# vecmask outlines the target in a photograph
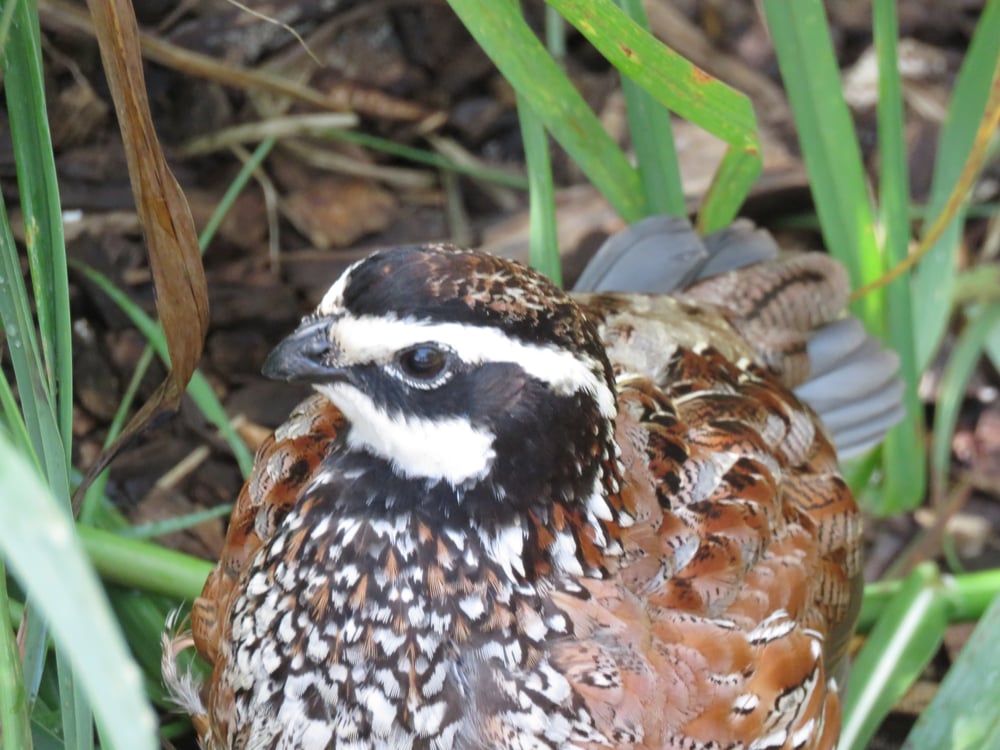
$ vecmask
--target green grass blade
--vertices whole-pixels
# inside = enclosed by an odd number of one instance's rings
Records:
[[[21,409],[35,456],[42,460],[43,442],[40,427],[41,419],[37,412],[41,405],[49,402],[47,383],[33,374],[42,371],[42,363],[27,291],[21,272],[18,251],[10,227],[4,202],[0,202],[0,323],[3,327],[11,363],[21,398]]]
[[[123,393],[107,431],[104,444],[105,449],[116,440],[126,424],[140,384],[156,353],[148,343],[139,358],[128,384]],[[111,471],[107,467],[90,485],[82,502],[78,519],[83,524],[94,525],[94,521],[105,498],[105,491]]]
[[[944,575],[942,579],[945,585],[943,592],[947,598],[949,623],[977,621],[983,615],[993,600],[1000,595],[1000,570],[995,569],[962,574],[954,576]],[[902,587],[903,582],[898,580],[885,580],[866,584],[863,603],[857,626],[859,632],[867,632],[872,629],[888,605]]]
[[[633,21],[610,0],[547,0],[548,4],[554,7],[592,43],[617,69],[636,82],[659,102],[680,116],[697,124],[728,143],[739,143],[755,135],[757,128],[756,120],[748,98],[694,66],[690,61],[665,46]]]
[[[143,695],[139,670],[130,658],[100,585],[85,557],[67,514],[42,484],[34,471],[4,438],[0,437],[0,496],[19,497],[20,503],[0,503],[0,548],[13,573],[52,628],[54,637],[71,661],[76,675],[84,687],[110,747],[120,750],[152,750],[156,748],[155,719]],[[23,507],[32,507],[32,513],[23,513]]]
[[[3,325],[9,354],[18,387],[24,430],[30,440],[31,448],[27,453],[47,478],[50,486],[69,509],[68,472],[62,438],[46,380],[30,310],[27,290],[22,277],[17,251],[3,205],[0,201],[0,321]],[[32,608],[25,624],[22,674],[25,680],[30,703],[34,701],[42,675],[46,649],[47,627],[39,614]],[[16,427],[19,421],[9,385],[4,378],[4,410],[8,415],[8,424]],[[22,513],[29,506],[21,504]]]
[[[885,341],[900,357],[900,376],[904,384],[905,418],[887,436],[882,446],[884,481],[878,506],[866,505],[867,510],[883,516],[915,508],[923,498],[926,486],[923,409],[917,390],[920,376],[915,350],[909,278],[900,277],[884,290]],[[873,10],[875,43],[879,67],[879,97],[877,108],[880,186],[879,217],[883,229],[885,265],[891,266],[904,260],[908,254],[911,236],[909,210],[909,179],[904,132],[904,104],[898,64],[898,21],[895,3],[874,3]],[[873,256],[870,260],[873,266],[864,270],[866,278],[881,273],[882,259]],[[942,318],[948,318],[948,308],[938,311]]]
[[[878,94],[877,111],[879,170],[880,178],[879,192],[880,218],[886,238],[885,245],[891,254],[890,263],[906,257],[910,240],[909,199],[909,174],[904,133],[904,109],[902,87],[898,64],[898,22],[896,6],[890,2],[873,5],[874,37],[878,63]]]
[[[213,238],[238,197],[249,181],[253,174],[260,166],[273,149],[276,143],[275,138],[268,138],[261,142],[255,149],[243,165],[225,192],[209,219],[199,237],[199,245],[202,255],[204,255]]]
[[[57,670],[61,702],[61,714],[64,742],[74,750],[92,750],[94,746],[94,730],[93,721],[86,698],[74,675],[72,661],[62,650],[57,648],[56,653]]]
[[[523,176],[507,169],[495,169],[480,165],[469,165],[461,164],[439,154],[397,143],[394,141],[362,132],[338,129],[332,129],[325,132],[324,136],[332,140],[339,140],[356,144],[418,163],[503,186],[521,190],[528,190],[528,184]]]
[[[22,671],[30,702],[34,705],[43,677],[48,644],[48,627],[42,616],[35,607],[27,611],[24,620],[24,655],[22,665]]]
[[[565,21],[551,6],[545,6],[545,17],[544,26],[545,46],[554,59],[562,63],[566,55],[566,26]]]
[[[947,623],[947,598],[942,594],[940,575],[933,564],[924,564],[915,569],[889,603],[852,665],[844,707],[844,725],[838,747],[842,750],[860,750],[864,748],[885,716],[914,681],[933,656],[941,642]]]
[[[184,531],[216,518],[227,517],[233,509],[233,503],[225,504],[161,520],[124,528],[116,532],[121,536],[134,539],[152,539],[163,535]]]
[[[98,505],[94,527],[77,523],[77,534],[96,570],[105,581],[154,595],[190,600],[199,594],[207,576],[213,565],[207,561],[141,540],[125,517],[109,503]],[[182,522],[184,516],[163,523]],[[74,481],[78,481],[80,476],[74,476]],[[215,509],[204,511],[206,515]]]
[[[555,214],[555,198],[547,134],[543,124],[526,99],[518,94],[517,107],[529,178],[530,222],[529,235],[530,265],[545,274],[557,284],[562,286],[561,263]]]
[[[993,569],[952,576],[945,576],[946,591],[949,601],[949,617],[952,622],[969,622],[977,620],[983,616],[989,604],[1000,595],[1000,569]]]
[[[0,11],[0,55],[7,46],[7,41],[12,23],[15,9],[17,9],[17,3],[13,2],[9,2],[4,5]]]
[[[231,449],[244,475],[248,475],[253,465],[253,455],[230,423],[223,407],[206,379],[199,371],[195,371],[188,386],[188,393],[208,420],[215,425]],[[159,325],[117,288],[102,274],[86,266],[71,261],[71,266],[84,275],[97,286],[115,302],[137,327],[165,363],[169,361],[165,337]]]
[[[903,746],[905,750],[938,750],[945,747],[954,750],[984,750],[1000,748],[1000,716],[996,709],[1000,702],[1000,660],[996,659],[1000,651],[1000,596],[993,601],[944,679],[939,690],[930,704],[921,714]]]
[[[636,221],[644,216],[644,203],[639,175],[602,126],[592,111],[525,22],[516,2],[508,0],[449,0],[449,4],[482,48],[517,92],[527,100],[546,128],[626,221]]]
[[[762,171],[761,148],[755,137],[753,141],[743,144],[733,144],[728,148],[710,185],[698,216],[697,227],[702,234],[723,229],[732,222],[751,187]]]
[[[555,195],[548,137],[543,124],[524,97],[517,94],[517,110],[529,182],[529,262],[532,267],[544,273],[558,285],[562,287],[562,267],[556,220]],[[562,65],[566,52],[565,22],[552,8],[545,6],[545,36],[546,48],[552,58]]]
[[[941,213],[965,165],[984,112],[1000,50],[996,42],[1000,37],[1000,0],[989,0],[983,10],[957,79],[938,143],[928,216],[936,217]],[[913,276],[913,298],[922,301],[914,310],[913,326],[918,366],[926,367],[936,351],[949,321],[949,316],[940,314],[940,310],[950,310],[956,281],[956,256],[961,240],[965,217],[965,210],[953,218],[945,231],[918,265]],[[929,220],[925,226],[931,226],[934,222]]]
[[[35,453],[28,430],[18,406],[16,398],[5,373],[0,370],[0,418],[8,431],[8,436],[21,453],[28,456],[36,466],[40,463]],[[0,322],[2,322],[2,315],[0,315]]]
[[[68,511],[68,470],[72,422],[72,365],[67,274],[59,197],[45,104],[37,10],[35,3],[18,1],[10,10],[12,25],[0,58],[26,236],[26,243],[41,341],[37,338],[16,249],[10,232],[5,209],[0,217],[0,288],[0,310],[17,383],[22,412],[32,444],[31,458],[38,461],[52,492]],[[22,673],[30,702],[34,700],[42,675],[46,650],[47,625],[33,608],[25,621]],[[73,688],[61,698],[69,705],[85,705]],[[24,516],[36,510],[24,502],[14,504]],[[15,569],[23,562],[12,558],[9,565]]]
[[[854,287],[873,279],[865,274],[863,258],[878,257],[873,213],[868,198],[860,150],[850,115],[842,95],[839,73],[822,3],[818,0],[764,0],[764,7],[796,125],[818,215],[827,249],[847,266]],[[876,298],[870,295],[863,303],[865,321],[877,331],[881,321]]]
[[[517,11],[515,3],[492,0],[449,0],[450,5],[517,92],[529,102],[548,130],[626,221],[635,221],[653,210],[684,210],[673,158],[669,120],[659,106],[645,106],[639,101],[655,102],[690,120],[731,144],[707,195],[699,219],[699,229],[712,230],[731,221],[761,169],[760,145],[750,100],[716,80],[661,44],[610,0],[546,0],[583,34],[607,59],[650,98],[640,101],[637,88],[630,89],[630,116],[640,158],[649,171],[642,177],[628,162]]]
[[[110,532],[79,525],[77,531],[80,541],[97,571],[105,580],[122,586],[190,601],[200,594],[208,575],[214,566],[210,563],[154,544],[132,539]]]
[[[27,248],[47,377],[48,391],[53,394],[65,464],[69,464],[72,423],[72,354],[67,271],[60,202],[45,101],[37,10],[34,3],[18,2],[14,11],[12,32],[3,50],[2,61],[8,116],[24,219]]]
[[[65,743],[56,735],[52,729],[33,719],[31,727],[33,744],[34,750],[65,750]]]
[[[622,82],[630,133],[645,196],[647,213],[683,216],[687,211],[680,170],[669,111],[633,80],[623,76]],[[615,0],[629,18],[644,30],[649,31],[648,17],[640,0]]]
[[[698,221],[699,231],[710,231],[723,227],[732,220],[763,166],[755,116],[748,98],[694,66],[691,62],[664,46],[610,0],[546,0],[586,37],[618,70],[666,108],[725,141],[730,147],[705,197]]]
[[[34,742],[38,745],[37,728],[43,727],[55,736],[60,737],[62,732],[60,711],[58,707],[60,698],[57,678],[54,669],[47,669],[44,674],[38,697],[32,706],[32,730]]]
[[[3,615],[0,619],[0,722],[6,747],[31,749],[31,737],[27,695],[24,684],[20,657],[11,623],[6,616],[9,608],[5,566],[0,560],[0,611]]]

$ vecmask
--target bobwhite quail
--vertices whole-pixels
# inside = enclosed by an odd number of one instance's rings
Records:
[[[688,235],[663,251],[681,271],[652,285],[692,284],[673,296],[593,292],[571,296],[517,263],[445,245],[403,247],[377,253],[347,269],[315,310],[266,360],[265,375],[310,384],[316,390],[264,444],[232,515],[223,556],[192,611],[193,644],[213,668],[205,686],[176,670],[175,653],[192,641],[181,634],[165,653],[165,676],[178,701],[192,714],[205,750],[393,748],[832,748],[839,730],[838,676],[859,602],[860,520],[826,429],[790,389],[821,370],[836,381],[826,410],[846,424],[839,432],[849,449],[870,444],[894,418],[892,360],[841,315],[848,289],[842,268],[822,253],[775,258],[767,238],[743,228],[701,244]],[[628,258],[665,233],[649,223],[610,243],[582,282],[590,289],[647,283]],[[876,391],[881,395],[861,409],[877,427],[844,413]]]

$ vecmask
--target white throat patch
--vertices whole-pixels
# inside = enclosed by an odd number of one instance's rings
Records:
[[[391,414],[374,404],[369,396],[348,383],[334,383],[314,386],[339,408],[352,423],[346,439],[350,446],[364,448],[390,462],[396,472],[405,477],[447,481],[452,487],[483,478],[491,467],[496,455],[493,446],[495,435],[488,431],[474,427],[468,420],[457,418],[430,420],[399,414]]]

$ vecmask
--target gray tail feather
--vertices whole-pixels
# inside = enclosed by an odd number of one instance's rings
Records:
[[[868,335],[857,318],[846,318],[818,329],[807,345],[812,370],[809,378],[796,389],[796,393],[818,413],[833,436],[839,455],[843,458],[862,454],[880,442],[886,431],[901,420],[904,414],[902,402],[903,385],[897,376],[899,358],[895,353],[885,349],[877,339]]]
[[[573,290],[583,292],[617,291],[639,293],[672,293],[711,276],[776,258],[780,250],[769,233],[741,219],[729,227],[700,239],[685,217],[654,216],[630,226],[609,238],[584,270]],[[809,378],[794,390],[824,420],[841,459],[860,455],[879,443],[889,429],[903,418],[902,398],[903,386],[897,375],[898,357],[866,332],[858,319],[846,318],[818,328],[807,343],[810,366]]]
[[[640,293],[671,293],[703,279],[777,257],[780,250],[768,231],[757,228],[748,220],[738,220],[731,226],[703,238],[698,236],[687,218],[671,216],[652,216],[630,226],[608,238],[585,268],[574,286],[574,291],[585,292],[614,291]]]

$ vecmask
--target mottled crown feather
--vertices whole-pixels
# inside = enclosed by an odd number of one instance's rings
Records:
[[[353,265],[330,290],[316,311],[320,314],[334,314],[344,311],[356,316],[380,316],[390,314],[398,318],[412,318],[425,321],[466,323],[497,328],[526,343],[551,344],[585,354],[606,366],[606,357],[595,328],[567,294],[543,275],[515,262],[445,244],[396,247],[378,252]]]

